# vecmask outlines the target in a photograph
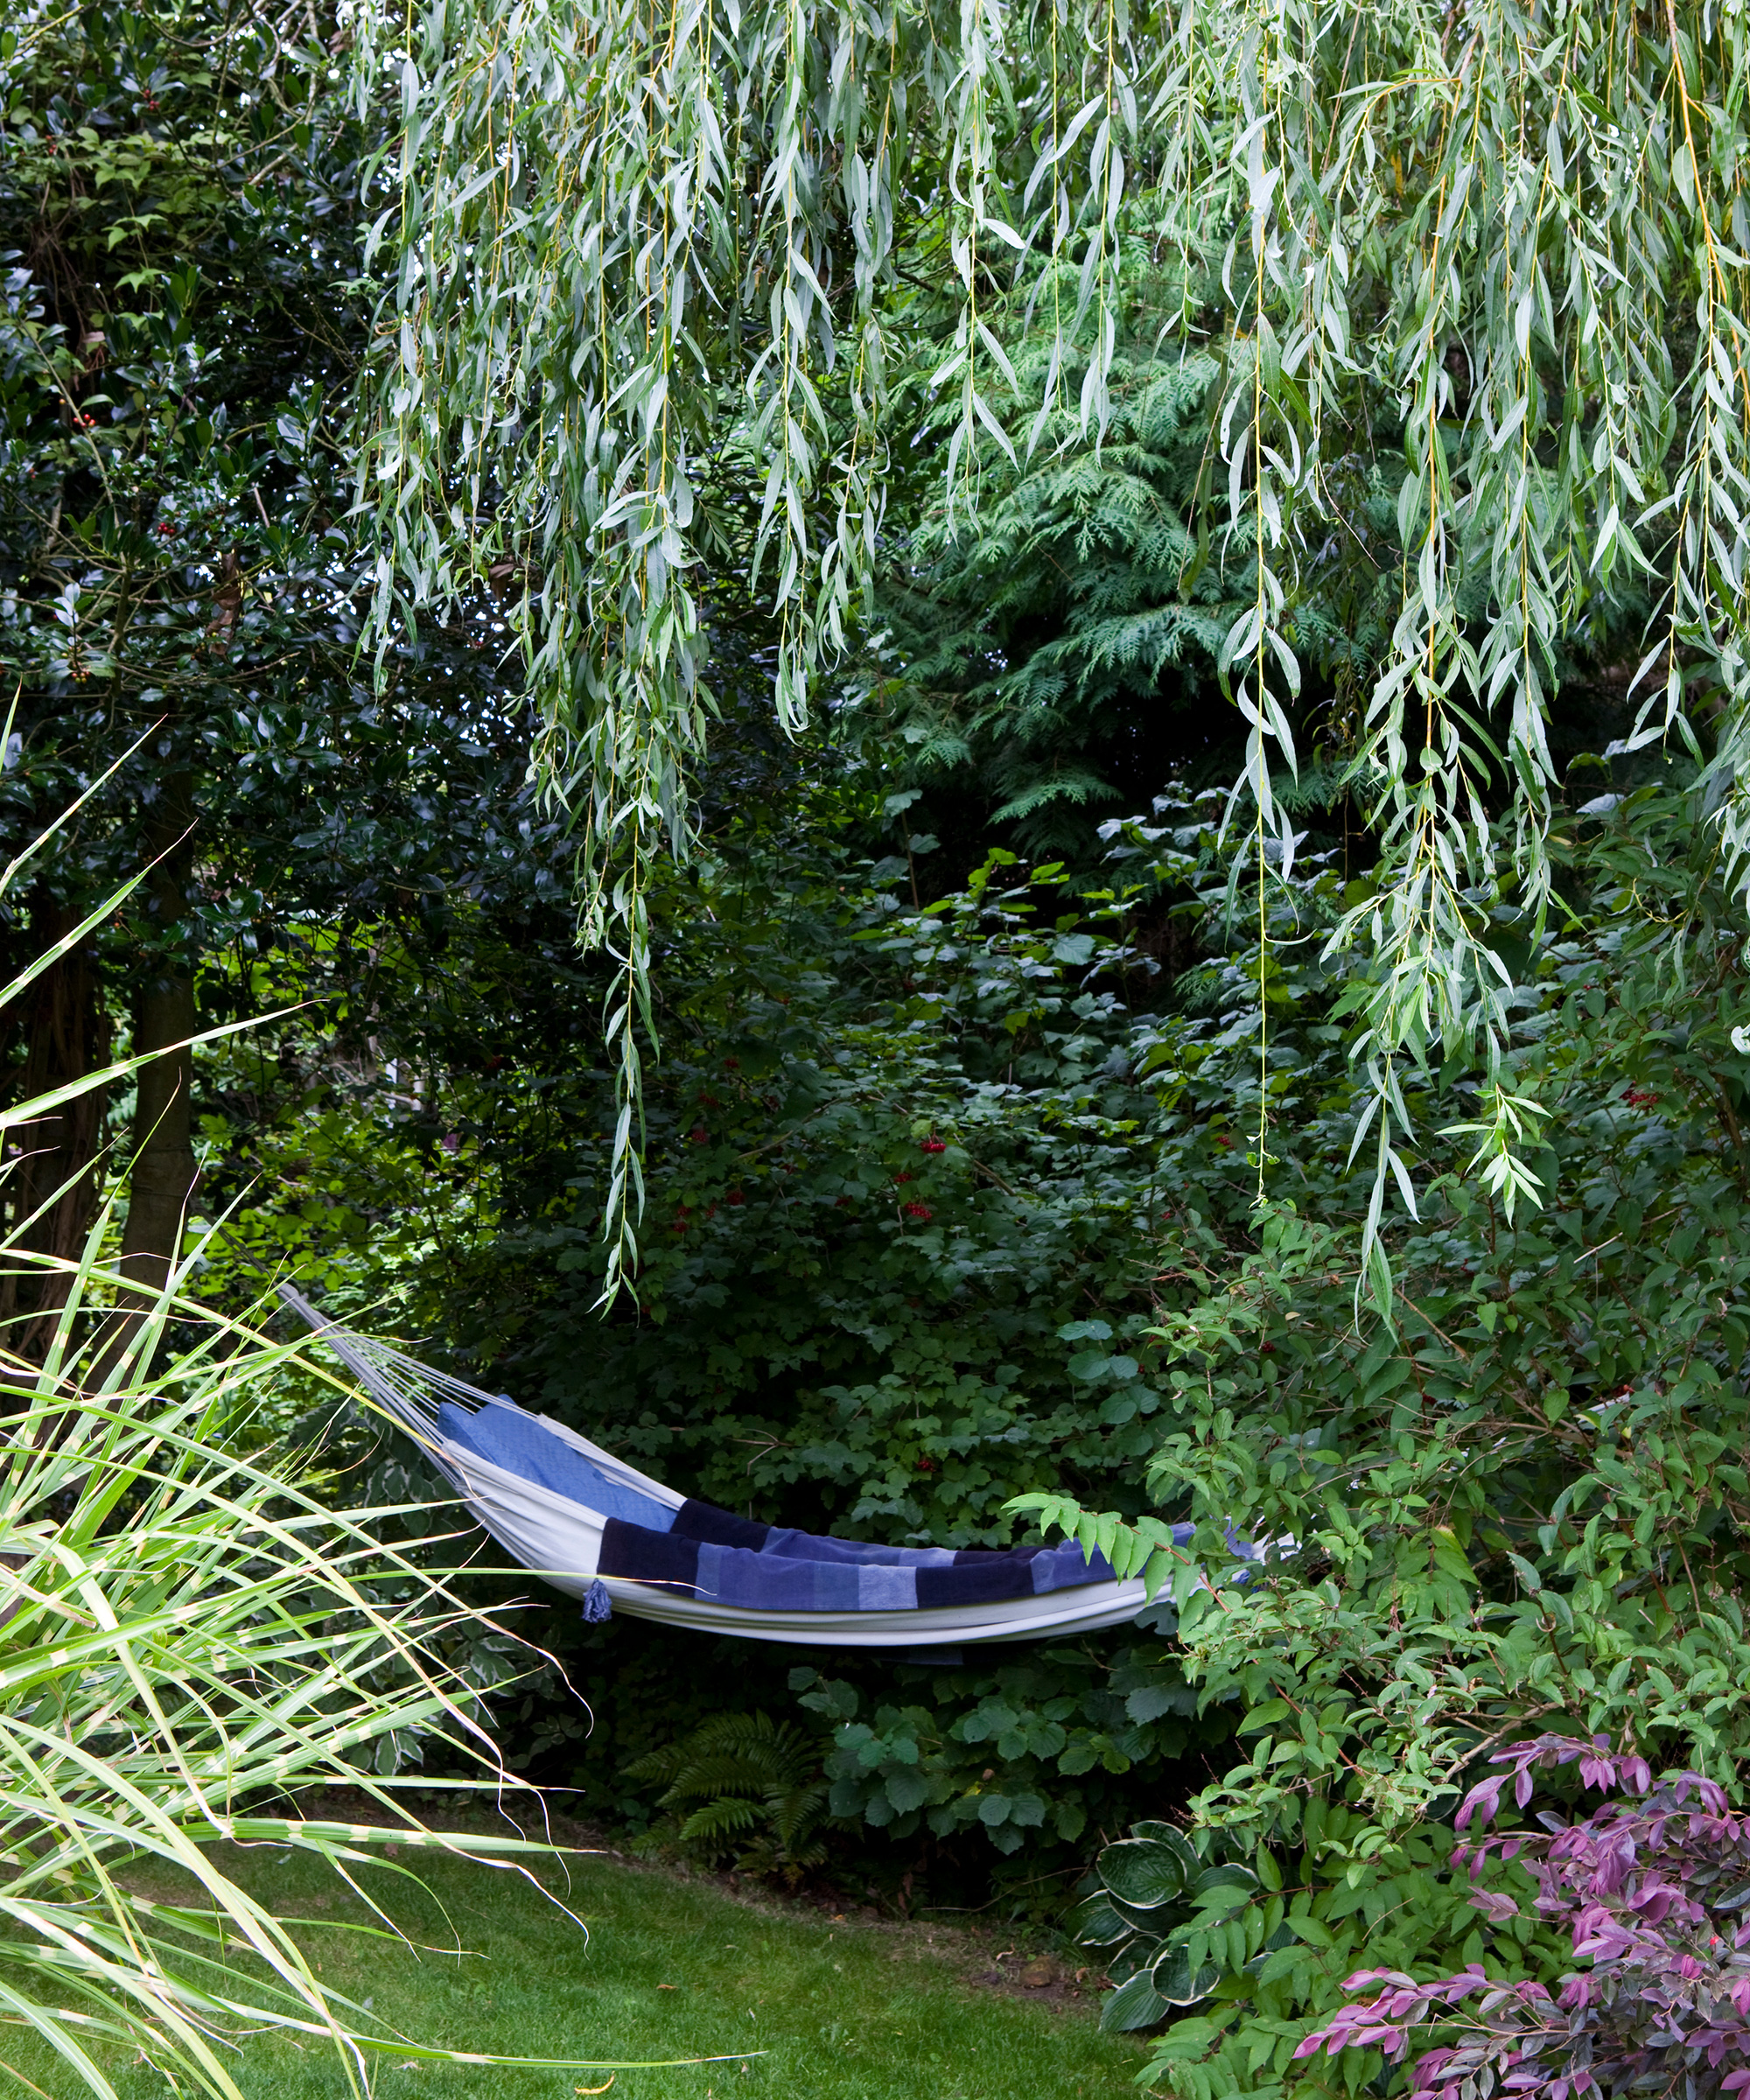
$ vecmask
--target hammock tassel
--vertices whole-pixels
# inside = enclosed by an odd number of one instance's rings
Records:
[[[611,1595],[604,1583],[596,1578],[584,1595],[581,1615],[584,1621],[590,1624],[602,1623],[611,1619],[612,1613]]]

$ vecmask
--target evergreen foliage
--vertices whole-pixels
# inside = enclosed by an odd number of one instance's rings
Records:
[[[456,970],[446,953],[458,920],[492,923],[497,1001],[521,1009],[571,961],[569,852],[528,788],[528,734],[490,578],[444,627],[396,640],[376,689],[354,660],[368,565],[346,521],[349,396],[369,316],[357,274],[360,172],[371,143],[337,97],[332,18],[172,1],[31,14],[0,42],[0,243],[9,264],[0,326],[0,627],[11,739],[0,780],[0,840],[10,855],[75,800],[55,854],[0,904],[0,937],[21,966],[149,864],[153,874],[2,1023],[8,1087],[29,1093],[89,1075],[117,1032],[165,1054],[135,1096],[87,1090],[53,1156],[13,1178],[7,1200],[40,1250],[74,1259],[95,1211],[107,1145],[132,1107],[134,1166],[123,1264],[171,1255],[204,1160],[197,1214],[210,1215],[249,1174],[210,1171],[214,1138],[254,1118],[270,1088],[259,1051],[233,1065],[211,1129],[192,1115],[181,1042],[206,1018],[255,1017],[274,1004],[265,976],[321,1003],[362,1094],[391,1123],[396,1099],[435,1119],[421,1074],[455,1054]],[[19,1346],[40,1353],[57,1286],[52,1274],[14,1279],[7,1308],[38,1319]],[[72,1192],[39,1216],[42,1194],[66,1182]]]
[[[932,811],[948,798],[972,797],[980,825],[994,824],[1039,858],[1057,850],[1085,864],[1099,819],[1142,807],[1176,772],[1196,786],[1228,774],[1238,755],[1234,727],[1216,689],[1215,668],[1246,586],[1247,563],[1200,560],[1195,523],[1200,477],[1207,472],[1208,416],[1222,374],[1215,357],[1146,352],[1149,335],[1166,316],[1144,305],[1129,314],[1132,344],[1112,364],[1108,424],[1084,436],[1072,410],[1060,409],[1019,466],[991,462],[972,515],[933,487],[896,560],[877,579],[889,672],[870,696],[898,735]],[[1046,352],[1022,333],[1013,347],[1018,378],[1037,388]]]

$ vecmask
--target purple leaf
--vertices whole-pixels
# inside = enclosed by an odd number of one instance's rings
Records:
[[[1467,1829],[1474,1816],[1480,1814],[1485,1824],[1492,1819],[1497,1809],[1501,1791],[1505,1782],[1504,1776],[1481,1782],[1466,1796],[1454,1819],[1454,1828],[1461,1832]]]

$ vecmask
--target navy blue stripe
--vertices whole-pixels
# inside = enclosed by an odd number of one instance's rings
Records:
[[[944,1568],[920,1568],[916,1571],[918,1606],[979,1603],[1034,1594],[1034,1586],[1027,1560],[1005,1554],[990,1554],[976,1563],[968,1557],[957,1558],[955,1565]]]
[[[696,1586],[698,1548],[696,1542],[669,1533],[660,1533],[611,1517],[604,1525],[598,1573],[693,1591]]]
[[[760,1552],[768,1539],[772,1527],[747,1520],[690,1498],[676,1512],[671,1529],[674,1535],[707,1543]]]

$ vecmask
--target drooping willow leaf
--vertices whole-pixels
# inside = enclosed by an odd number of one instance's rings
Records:
[[[949,496],[975,531],[980,482],[1074,421],[1097,434],[1124,330],[1124,244],[1141,241],[1183,284],[1177,332],[1187,353],[1219,354],[1206,522],[1246,585],[1219,668],[1250,738],[1234,808],[1255,825],[1260,862],[1293,849],[1270,771],[1294,760],[1292,731],[1321,563],[1360,478],[1394,488],[1402,569],[1354,766],[1384,850],[1380,883],[1337,936],[1372,952],[1356,1046],[1373,1071],[1376,1216],[1393,1179],[1410,1203],[1400,1064],[1480,1042],[1497,1078],[1506,984],[1479,936],[1507,884],[1534,927],[1550,904],[1548,706],[1565,652],[1625,649],[1639,660],[1642,739],[1708,715],[1723,850],[1743,859],[1750,822],[1734,784],[1746,752],[1744,577],[1750,410],[1746,330],[1746,17],[1743,4],[1595,9],[1574,0],[1400,0],[1381,9],[1249,0],[1194,4],[735,0],[438,0],[416,18],[361,14],[360,98],[398,98],[373,241],[387,290],[360,454],[360,494],[382,529],[378,620],[438,602],[485,570],[510,588],[549,730],[542,762],[583,839],[584,931],[620,959],[608,1021],[622,1096],[608,1227],[614,1284],[634,1256],[640,1042],[648,1045],[647,873],[653,853],[685,839],[685,777],[707,728],[699,574],[731,569],[775,614],[777,712],[799,724],[815,674],[847,641],[872,564],[889,466],[888,372],[932,332]],[[1504,797],[1517,814],[1509,866],[1497,864],[1488,816]],[[1010,352],[1018,327],[1050,346],[1021,387]],[[1373,1235],[1376,1295],[1390,1283]],[[1511,1152],[1504,1122],[1483,1151]]]

